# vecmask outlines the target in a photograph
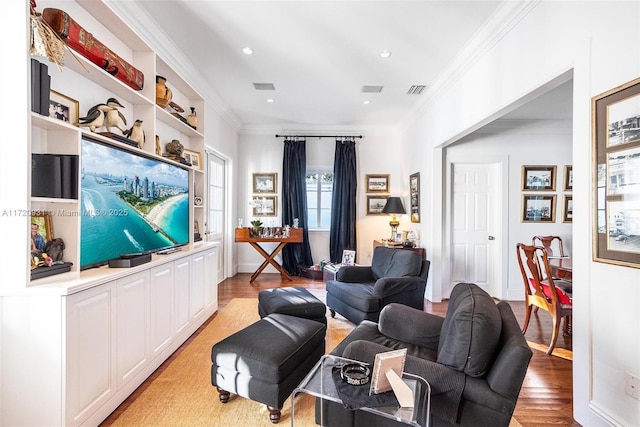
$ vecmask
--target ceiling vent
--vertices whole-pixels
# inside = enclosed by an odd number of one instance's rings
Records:
[[[412,85],[407,92],[407,94],[412,95],[420,95],[426,89],[426,85]]]
[[[270,83],[253,83],[254,88],[257,90],[275,90],[274,84]]]
[[[366,86],[362,86],[361,91],[363,93],[378,93],[382,92],[383,86],[372,86],[364,85]]]

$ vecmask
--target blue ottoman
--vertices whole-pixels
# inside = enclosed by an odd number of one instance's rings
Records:
[[[231,393],[268,405],[271,423],[278,423],[281,417],[281,410],[286,400],[325,352],[326,325],[309,319],[275,313],[269,315],[213,345],[211,355],[212,364],[211,373],[212,385],[218,388],[220,402],[227,403]]]

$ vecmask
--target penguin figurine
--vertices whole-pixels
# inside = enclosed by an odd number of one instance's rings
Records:
[[[145,142],[145,136],[144,131],[141,126],[144,121],[137,119],[133,125],[130,129],[124,131],[123,134],[129,139],[137,143],[138,144],[138,148],[142,148]]]
[[[109,98],[105,104],[112,108],[112,109],[106,112],[104,121],[103,125],[108,132],[111,132],[111,128],[114,127],[118,128],[123,134],[127,130],[120,127],[120,119],[126,127],[127,123],[125,116],[118,110],[118,107],[125,108],[116,98]]]
[[[86,116],[79,118],[79,122],[77,125],[81,127],[88,127],[91,132],[95,132],[99,128],[103,126],[105,118],[106,113],[114,109],[106,104],[97,104],[89,109]]]

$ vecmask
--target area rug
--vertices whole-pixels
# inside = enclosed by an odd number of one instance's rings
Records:
[[[212,345],[217,342],[259,319],[257,298],[236,298],[231,300],[171,363],[122,413],[111,425],[116,426],[136,427],[149,426],[188,426],[199,427],[203,426],[238,427],[272,427],[265,405],[232,394],[230,401],[224,404],[219,401],[216,389],[211,385],[210,372],[211,365],[210,354]],[[314,398],[301,393],[295,400],[295,425],[303,427],[316,426],[314,419]],[[332,349],[353,329],[353,325],[343,319],[328,317],[327,352]],[[288,399],[282,411],[281,426],[291,425],[290,410],[291,399]],[[513,420],[509,427],[521,426],[517,421]]]

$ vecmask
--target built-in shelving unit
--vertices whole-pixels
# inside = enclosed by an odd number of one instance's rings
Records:
[[[166,255],[154,254],[150,262],[130,268],[110,268],[106,266],[80,271],[81,193],[76,198],[36,197],[28,194],[30,211],[50,212],[55,237],[61,237],[65,243],[64,261],[73,263],[71,271],[34,280],[1,294],[2,356],[2,389],[6,391],[0,394],[0,425],[95,426],[101,422],[218,309],[216,272],[219,248],[216,243],[196,242],[193,236],[178,252]],[[205,111],[205,100],[185,80],[101,0],[37,0],[37,12],[49,7],[64,10],[86,30],[119,56],[145,74],[143,90],[134,90],[78,54],[67,53],[64,66],[59,68],[45,58],[34,58],[48,65],[52,89],[78,102],[81,117],[93,106],[114,97],[124,106],[121,110],[129,128],[137,118],[142,120],[147,142],[140,149],[67,122],[33,112],[29,113],[28,154],[49,154],[78,156],[77,190],[81,190],[82,160],[82,139],[88,136],[105,144],[179,166],[188,172],[189,196],[189,226],[205,224],[205,168],[180,164],[156,152],[156,134],[163,151],[170,140],[178,139],[186,149],[200,153],[200,162],[204,161],[205,133],[204,113],[198,115],[197,130],[155,104],[155,76],[164,76],[173,94],[173,101],[189,113],[192,106],[200,114]],[[28,61],[28,19],[25,15],[25,60]],[[203,201],[196,207],[195,195]]]

